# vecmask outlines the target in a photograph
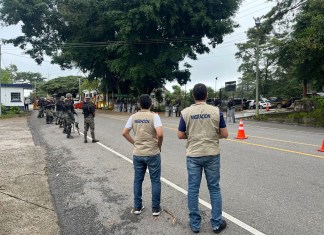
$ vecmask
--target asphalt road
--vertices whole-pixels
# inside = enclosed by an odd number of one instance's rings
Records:
[[[133,182],[132,153],[132,146],[121,136],[121,132],[128,118],[128,114],[118,114],[106,111],[99,111],[96,117],[96,138],[101,141],[95,144],[91,143],[83,144],[83,135],[79,136],[76,131],[72,140],[67,139],[58,126],[45,124],[45,119],[36,119],[36,112],[33,113],[30,122],[35,142],[46,146],[50,188],[58,215],[62,234],[192,234],[188,225],[188,215],[186,195],[187,185],[187,177],[185,161],[185,142],[176,138],[178,118],[162,118],[164,134],[164,141],[162,149],[162,205],[164,212],[155,219],[151,214],[150,180],[147,174],[143,187],[143,199],[146,210],[138,217],[131,213],[133,202],[132,186]],[[324,154],[316,151],[321,146],[324,134],[323,128],[315,128],[246,121],[244,127],[248,140],[235,140],[239,123],[228,123],[230,138],[220,141],[221,151],[221,186],[223,198],[223,215],[228,222],[228,228],[221,233],[225,235],[260,234],[304,234],[320,235],[324,234]],[[204,179],[200,191],[201,206],[203,220],[201,234],[208,234],[212,233],[209,221],[210,217],[209,195]],[[81,113],[78,118],[83,133],[83,119]]]

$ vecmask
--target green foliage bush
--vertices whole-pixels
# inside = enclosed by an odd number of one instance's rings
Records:
[[[10,107],[10,113],[13,114],[20,114],[21,111],[19,107],[17,106],[14,106]]]
[[[5,106],[3,105],[1,105],[1,112],[4,116],[7,112],[7,110]]]

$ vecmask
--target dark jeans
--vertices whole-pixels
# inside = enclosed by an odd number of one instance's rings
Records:
[[[212,208],[211,213],[211,224],[214,229],[218,229],[222,222],[222,198],[219,184],[220,178],[220,154],[215,156],[189,157],[187,157],[188,184],[188,204],[189,212],[190,226],[194,229],[199,230],[201,225],[201,218],[198,205],[199,190],[203,171],[205,172],[206,180],[210,195],[210,199]]]
[[[148,168],[150,176],[152,188],[152,208],[160,208],[161,188],[161,183],[160,179],[161,175],[161,158],[159,154],[152,156],[133,156],[134,174],[134,208],[142,208],[142,184],[144,180],[146,169]]]

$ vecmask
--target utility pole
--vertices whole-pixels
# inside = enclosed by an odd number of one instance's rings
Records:
[[[185,91],[184,104],[184,108],[186,108],[186,82],[185,84]]]
[[[80,86],[81,88],[80,78],[79,76],[78,80],[79,84],[79,93],[78,91],[79,95],[79,100],[81,103],[81,90]]]
[[[2,41],[0,39],[0,118],[2,115],[2,100],[1,97],[2,99],[1,94],[1,45]]]
[[[217,98],[217,97],[216,90],[217,92],[216,87],[218,77],[215,77],[215,98]]]
[[[263,17],[256,17],[258,18],[254,18],[257,32],[256,50],[256,56],[255,54],[256,60],[256,116],[258,119],[259,115],[259,63],[260,51],[259,47],[260,41],[260,34],[261,18]]]

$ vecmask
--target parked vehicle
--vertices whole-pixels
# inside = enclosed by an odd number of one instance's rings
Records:
[[[291,100],[280,98],[282,97],[270,97],[269,99],[271,104],[272,104],[273,107],[276,107],[280,109],[281,108],[286,108],[290,106],[291,104]]]
[[[74,109],[82,109],[83,103],[84,102],[77,102],[79,103],[74,103]]]
[[[324,92],[315,92],[311,93],[307,93],[307,98],[318,97],[319,96],[323,97],[324,96]],[[302,94],[301,97],[303,96]]]
[[[243,110],[249,109],[249,100],[245,99],[243,99],[243,105],[242,103]]]
[[[259,102],[259,107],[260,109],[265,108],[266,110],[267,106],[269,108],[271,108],[271,103],[270,102],[266,102],[262,100],[260,101]]]
[[[238,111],[242,111],[243,109],[243,102],[244,104],[243,99],[239,98],[235,98],[233,99],[235,106],[235,110]]]
[[[206,102],[207,104],[215,106],[220,106],[221,104],[221,100],[218,98],[208,98]]]
[[[266,109],[268,105],[268,108],[271,108],[272,106],[270,102],[266,102],[262,100],[260,100],[259,103],[259,108],[261,109],[265,108]],[[256,101],[254,100],[249,100],[247,101],[249,104],[249,109],[255,109],[256,107]]]
[[[248,109],[255,109],[255,100],[247,100],[246,102],[248,106]]]

